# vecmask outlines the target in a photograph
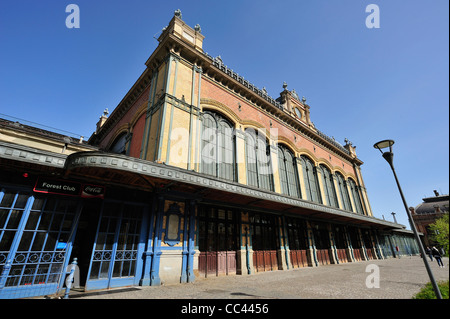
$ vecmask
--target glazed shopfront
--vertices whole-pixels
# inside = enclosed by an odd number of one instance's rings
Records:
[[[299,200],[241,185],[212,178],[193,172],[116,154],[97,152],[80,152],[69,155],[59,167],[31,164],[16,158],[16,164],[1,173],[0,215],[0,298],[19,298],[49,295],[63,292],[67,266],[76,258],[78,263],[79,284],[87,291],[139,285],[192,282],[197,278],[226,275],[245,275],[263,271],[271,271],[378,258],[384,258],[378,240],[380,232],[390,233],[399,225]],[[366,254],[367,248],[375,252],[371,255]]]
[[[36,182],[29,176],[31,184],[36,183],[33,188],[12,186],[3,184],[0,194],[0,269],[1,273],[0,298],[17,298],[53,294],[62,289],[68,263],[77,258],[79,270],[77,274],[80,283],[86,290],[101,289],[139,284],[142,270],[142,258],[138,258],[144,249],[145,219],[148,214],[148,204],[139,201],[135,194],[132,203],[126,200],[126,194],[121,190],[121,196],[112,188],[108,197],[104,195],[105,187],[97,186],[97,192],[101,189],[102,194],[84,196],[73,189],[67,192],[67,185],[85,187],[80,183],[72,181],[54,180],[46,178],[44,184],[62,186],[60,194],[57,187],[44,191],[42,187],[43,178],[39,177]],[[13,174],[9,173],[10,177],[17,179]]]

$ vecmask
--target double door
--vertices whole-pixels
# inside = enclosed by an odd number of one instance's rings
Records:
[[[141,260],[138,253],[143,250],[142,227],[142,218],[144,215],[145,206],[136,204],[117,202],[103,202],[96,232],[91,255],[85,290],[92,290],[134,285],[138,284],[141,272]]]
[[[212,276],[236,274],[237,228],[237,213],[232,210],[209,207],[199,207],[199,213],[198,217],[199,227],[199,274],[206,276]]]
[[[356,261],[360,261],[364,260],[364,254],[363,249],[361,245],[361,241],[359,233],[357,229],[352,227],[348,227],[348,232],[352,247],[353,256],[355,260]]]
[[[319,226],[318,228],[314,228],[313,231],[314,238],[316,250],[316,255],[317,261],[319,265],[327,265],[331,263],[330,252],[331,248],[330,244],[330,240],[329,233],[325,226],[321,227]]]
[[[277,270],[279,269],[277,252],[279,245],[278,236],[279,238],[278,225],[276,217],[271,215],[265,214],[255,213],[251,215],[251,230],[252,238],[253,260],[253,264],[254,268],[257,272]]]
[[[304,221],[299,219],[293,218],[286,218],[286,224],[288,236],[288,240],[290,252],[290,260],[294,268],[307,267],[309,263],[307,256],[308,238],[307,239],[306,225]]]
[[[350,260],[348,256],[348,251],[346,235],[346,230],[341,227],[342,228],[336,227],[334,227],[334,241],[336,252],[337,257],[339,263],[346,263]]]
[[[19,298],[53,294],[57,292],[62,287],[71,250],[71,245],[80,211],[80,202],[69,198],[37,195],[27,191],[18,191],[11,189],[0,189],[0,298]]]

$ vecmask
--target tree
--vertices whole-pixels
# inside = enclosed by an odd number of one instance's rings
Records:
[[[449,214],[447,213],[440,218],[435,221],[435,223],[429,225],[429,227],[432,233],[432,237],[445,251],[445,253],[448,257],[449,249]]]

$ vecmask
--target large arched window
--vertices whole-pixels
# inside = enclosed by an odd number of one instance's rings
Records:
[[[324,188],[324,195],[329,206],[330,206],[338,208],[338,203],[333,177],[330,170],[325,166],[324,165],[320,165],[320,166],[322,173],[322,180]]]
[[[301,162],[305,187],[306,199],[314,202],[321,203],[321,198],[319,188],[316,169],[312,161],[308,157],[301,155]]]
[[[294,156],[285,146],[279,145],[278,150],[278,160],[279,170],[281,189],[282,194],[296,197],[300,197],[300,187],[298,178],[297,165]]]
[[[129,134],[128,134],[124,132],[119,135],[110,146],[109,151],[113,153],[123,154],[127,154],[127,152],[126,145],[129,139]]]
[[[248,129],[245,131],[246,135],[246,155],[247,177],[248,185],[258,187],[266,190],[273,191],[274,189],[273,180],[273,176],[270,157],[270,145],[266,142],[266,138],[262,136],[256,131],[252,129]]]
[[[336,172],[336,176],[338,184],[338,192],[341,199],[341,201],[343,205],[342,209],[350,211],[352,210],[352,208],[348,191],[346,183],[344,178],[342,174]]]
[[[350,190],[356,207],[356,212],[361,214],[365,214],[364,213],[361,200],[356,184],[353,180],[349,178],[348,181],[350,186]]]
[[[202,144],[201,153],[201,172],[210,175],[228,180],[235,181],[236,179],[235,166],[235,139],[233,127],[228,121],[219,114],[207,111],[202,115],[202,135],[201,140]]]

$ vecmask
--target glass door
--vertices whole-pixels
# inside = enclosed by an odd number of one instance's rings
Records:
[[[18,298],[52,294],[62,287],[74,232],[79,214],[78,201],[61,197],[39,196],[34,197],[30,193],[11,190],[3,190],[0,194],[0,274],[4,275],[0,279],[0,298]]]
[[[142,217],[144,213],[145,206],[132,204],[113,202],[104,202],[100,216],[98,228],[93,248],[86,286],[86,290],[103,289],[137,284],[140,277],[141,270],[138,266],[138,252],[143,249],[141,237]]]

